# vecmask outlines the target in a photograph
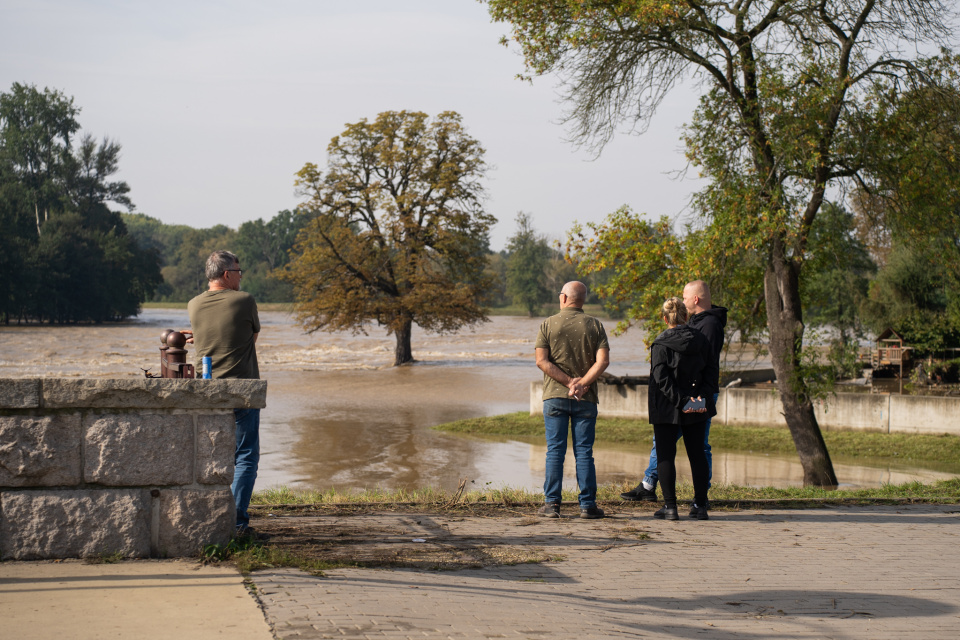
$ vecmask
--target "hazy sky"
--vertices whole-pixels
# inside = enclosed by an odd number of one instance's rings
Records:
[[[692,179],[677,180],[670,174],[685,168],[678,128],[689,118],[695,102],[683,87],[672,94],[644,136],[618,135],[598,159],[566,142],[555,78],[540,78],[530,85],[514,78],[524,67],[516,49],[497,44],[507,25],[491,23],[485,7],[475,0],[406,0],[350,2],[339,0],[143,2],[131,0],[0,0],[0,91],[8,92],[13,81],[55,88],[75,98],[83,131],[117,140],[123,147],[120,177],[128,182],[137,210],[166,222],[203,227],[221,223],[232,227],[297,205],[293,177],[306,161],[326,166],[326,144],[349,123],[389,110],[458,111],[468,130],[487,149],[487,210],[500,220],[492,234],[492,248],[500,249],[514,229],[517,211],[529,212],[540,232],[559,239],[574,221],[599,221],[623,204],[653,216],[681,214],[698,182]]]

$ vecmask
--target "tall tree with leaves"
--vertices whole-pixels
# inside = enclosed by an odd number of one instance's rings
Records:
[[[532,224],[532,220],[529,214],[521,212],[516,216],[517,230],[508,240],[507,247],[509,254],[507,262],[507,291],[514,303],[523,307],[527,310],[530,317],[534,317],[542,305],[549,300],[549,294],[545,283],[547,267],[552,253],[545,236],[537,233]]]
[[[305,199],[299,213],[311,219],[300,233],[286,275],[296,288],[299,318],[306,330],[363,330],[374,321],[396,337],[395,366],[413,361],[411,337],[413,322],[427,330],[443,333],[486,320],[482,304],[491,283],[485,271],[489,230],[495,219],[483,211],[481,180],[485,173],[484,152],[478,141],[467,134],[457,113],[444,111],[431,121],[424,112],[382,112],[372,123],[365,119],[350,125],[328,145],[328,167],[325,172],[308,162],[298,174],[296,185]]]
[[[946,80],[917,51],[927,44],[946,45],[952,34],[950,20],[956,17],[956,5],[945,0],[767,0],[724,2],[699,0],[487,0],[494,20],[509,22],[532,74],[557,73],[564,79],[569,122],[577,139],[600,148],[625,121],[642,130],[673,85],[685,78],[696,78],[705,92],[685,137],[689,158],[711,182],[695,199],[695,208],[703,217],[696,234],[699,273],[717,273],[729,255],[757,255],[762,272],[762,295],[770,349],[785,415],[803,467],[805,484],[836,485],[836,477],[814,413],[812,394],[805,379],[802,352],[804,325],[800,280],[810,252],[810,234],[829,187],[865,181],[880,117],[907,92],[922,87],[936,87]],[[637,250],[657,254],[661,246],[640,244]],[[941,67],[956,67],[951,58]]]
[[[37,234],[41,234],[41,226],[51,215],[65,209],[70,169],[73,164],[72,137],[81,128],[76,118],[80,109],[73,104],[73,100],[59,91],[46,88],[42,91],[33,86],[14,83],[9,93],[0,94],[0,145],[2,160],[7,167],[8,176],[18,182],[34,215]]]
[[[79,129],[77,106],[59,91],[14,83],[9,93],[0,93],[0,219],[6,236],[0,247],[0,277],[0,311],[8,322],[11,316],[57,322],[100,321],[134,315],[159,282],[160,276],[156,253],[141,250],[128,234],[120,214],[110,209],[108,202],[131,208],[126,182],[110,180],[118,170],[120,145],[105,138],[99,145],[90,135],[83,135],[75,147],[74,136]]]
[[[870,238],[882,266],[870,286],[869,300],[861,307],[867,321],[877,332],[892,326],[914,346],[929,352],[960,345],[960,300],[954,293],[960,289],[960,90],[957,86],[957,68],[931,67],[931,72],[949,77],[954,81],[950,91],[923,88],[909,93],[896,105],[891,105],[880,123],[883,132],[873,153],[879,160],[877,169],[857,194],[864,235]]]

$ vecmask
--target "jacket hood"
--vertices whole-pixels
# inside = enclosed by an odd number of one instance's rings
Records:
[[[702,335],[694,329],[686,325],[680,325],[672,329],[668,329],[660,334],[655,340],[653,344],[658,344],[666,347],[681,354],[688,354],[700,351],[701,346],[698,342],[698,338],[702,340]]]
[[[688,321],[688,323],[698,324],[709,316],[714,318],[720,325],[721,329],[726,326],[728,309],[724,307],[712,306],[712,308],[693,315]]]

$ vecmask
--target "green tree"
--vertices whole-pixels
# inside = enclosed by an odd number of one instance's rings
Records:
[[[950,56],[926,61],[921,54],[904,55],[904,42],[917,52],[930,43],[944,45],[952,35],[950,21],[957,13],[955,5],[944,0],[767,0],[760,2],[716,2],[712,0],[488,0],[493,19],[513,24],[513,37],[519,44],[532,74],[558,73],[565,82],[569,124],[578,140],[601,147],[625,121],[642,130],[669,90],[683,78],[698,77],[705,92],[685,136],[689,158],[711,182],[694,198],[701,224],[677,243],[639,243],[635,250],[650,255],[638,261],[643,267],[660,262],[678,269],[635,284],[663,291],[696,274],[731,273],[721,263],[734,259],[760,270],[768,340],[785,416],[803,466],[805,484],[836,485],[836,477],[815,416],[802,353],[805,326],[800,280],[810,253],[810,235],[829,187],[866,179],[879,136],[896,147],[897,132],[877,126],[908,91],[952,83],[950,74],[936,74],[936,67],[952,71],[957,65]],[[745,303],[761,291],[747,286],[736,302]]]
[[[951,302],[956,298],[956,285],[951,276],[949,263],[960,261],[956,240],[935,233],[923,247],[905,243],[894,245],[887,262],[870,283],[868,299],[861,305],[865,320],[873,331],[878,333],[889,327],[894,328],[912,346],[923,352],[935,352],[947,347],[960,347],[960,305]]]
[[[11,316],[57,322],[100,321],[134,315],[160,281],[156,254],[139,248],[127,231],[120,214],[107,207],[110,202],[132,209],[127,183],[110,179],[118,171],[120,145],[105,138],[99,145],[90,135],[82,135],[78,147],[73,144],[73,135],[79,130],[78,109],[62,92],[14,83],[9,93],[0,93],[0,215],[5,237],[0,248],[5,255],[0,261],[0,311],[8,322]]]
[[[492,307],[503,307],[510,304],[510,299],[507,293],[506,287],[508,254],[506,250],[502,250],[499,252],[490,252],[487,256],[487,263],[484,270],[486,278],[490,281],[491,285],[485,298],[484,303]]]
[[[526,309],[530,317],[536,316],[542,305],[551,298],[546,282],[546,271],[553,252],[549,247],[546,237],[537,233],[533,227],[530,215],[520,211],[516,216],[517,230],[508,240],[507,249],[509,253],[506,270],[507,291],[514,303]]]
[[[482,304],[492,283],[485,272],[489,230],[495,219],[483,211],[481,182],[485,169],[482,146],[465,132],[458,114],[445,111],[430,122],[425,112],[383,112],[371,123],[365,119],[350,125],[328,145],[328,167],[325,172],[308,162],[298,174],[296,184],[305,199],[299,210],[310,219],[299,235],[286,275],[296,288],[299,319],[308,331],[350,329],[363,332],[367,324],[374,321],[396,337],[395,366],[413,361],[411,335],[413,322],[429,331],[448,332],[486,320]]]
[[[810,256],[804,268],[806,273],[801,282],[801,294],[808,324],[827,328],[835,334],[831,342],[831,352],[838,363],[844,354],[856,354],[858,341],[864,332],[859,309],[866,299],[869,281],[876,271],[876,266],[863,242],[857,236],[854,215],[843,207],[832,203],[826,203],[811,229],[810,244]],[[835,371],[838,376],[853,374],[851,370]]]
[[[883,133],[871,153],[879,159],[877,167],[858,193],[864,222],[861,226],[875,239],[881,267],[870,286],[869,299],[861,308],[875,332],[892,326],[914,346],[929,352],[960,345],[960,298],[954,294],[960,289],[960,90],[957,86],[957,68],[929,63],[923,70],[935,77],[946,77],[953,83],[946,88],[920,88],[906,94],[900,102],[888,106],[878,124]]]
[[[289,252],[293,247],[298,233],[307,221],[305,216],[299,216],[289,210],[279,211],[271,220],[265,222],[262,218],[241,224],[237,231],[236,251],[243,260],[244,269],[243,288],[252,294],[259,300],[266,302],[294,302],[294,291],[291,283],[282,278],[283,268],[289,263]]]
[[[14,83],[9,93],[0,94],[0,152],[9,177],[20,184],[29,207],[33,210],[38,236],[42,226],[52,214],[63,210],[67,205],[67,183],[70,178],[68,173],[72,163],[72,137],[81,128],[76,118],[80,110],[73,105],[73,100],[59,91],[46,88],[42,91],[33,86]]]

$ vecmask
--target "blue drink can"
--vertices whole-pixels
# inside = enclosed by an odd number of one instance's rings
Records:
[[[212,360],[210,356],[202,357],[202,379],[212,379]]]

